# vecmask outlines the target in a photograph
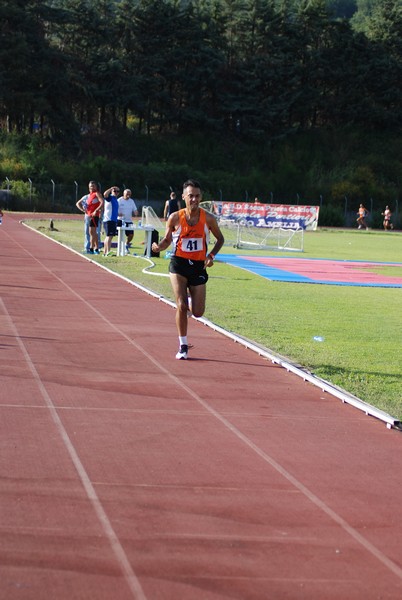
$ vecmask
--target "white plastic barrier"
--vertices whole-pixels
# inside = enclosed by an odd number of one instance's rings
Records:
[[[125,231],[144,231],[145,235],[146,257],[151,258],[152,234],[154,227],[149,225],[141,226],[132,226],[123,226],[117,227],[118,232],[117,251],[117,256],[126,256],[126,240]]]

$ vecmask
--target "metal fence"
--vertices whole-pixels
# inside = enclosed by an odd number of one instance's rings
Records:
[[[14,186],[12,181],[6,182],[5,188],[0,190],[0,207],[6,210],[15,211],[42,212],[65,213],[77,213],[76,203],[81,197],[88,193],[88,183],[79,184],[76,180],[71,184],[58,184],[51,180],[50,183],[36,183],[29,181],[21,190],[21,186]],[[147,186],[140,196],[133,195],[134,200],[140,213],[143,205],[151,205],[158,214],[163,213],[164,199],[158,198],[151,198],[149,189]],[[121,189],[128,187],[122,184]]]
[[[69,213],[73,214],[77,212],[76,203],[80,198],[88,192],[88,182],[82,183],[74,181],[69,184],[60,184],[51,179],[48,183],[34,182],[30,179],[26,182],[15,182],[6,177],[3,183],[4,189],[0,190],[0,207],[6,210],[15,211]],[[320,206],[320,214],[319,225],[328,226],[339,226],[354,227],[356,223],[356,214],[359,204],[346,196],[335,204],[332,200],[328,200],[321,195],[314,199],[305,199],[297,193],[285,199],[277,197],[274,192],[268,192],[262,200],[268,203],[277,204],[311,205]],[[146,184],[142,190],[133,187],[133,197],[140,213],[144,205],[151,206],[157,215],[162,216],[164,205],[170,191],[162,192],[150,189]],[[382,219],[381,212],[386,208],[373,198],[362,200],[369,212],[368,219],[369,226],[375,228],[382,228]],[[214,198],[222,201],[239,202],[251,201],[254,197],[245,190],[240,190],[237,198],[227,198],[220,188]],[[400,229],[402,217],[399,213],[399,201],[395,199],[388,202],[391,209],[394,228]],[[120,189],[130,187],[130,183],[121,182]]]

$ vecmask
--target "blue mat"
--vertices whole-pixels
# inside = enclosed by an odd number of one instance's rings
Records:
[[[352,286],[385,287],[402,288],[402,263],[381,263],[369,261],[337,261],[325,259],[309,259],[298,257],[248,256],[242,256],[220,253],[217,258],[221,261],[253,273],[270,280],[287,282]],[[384,275],[375,271],[385,266],[400,267],[401,271],[401,276],[392,276]]]

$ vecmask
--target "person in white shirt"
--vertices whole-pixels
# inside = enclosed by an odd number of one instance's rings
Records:
[[[391,218],[392,214],[390,209],[388,205],[387,205],[383,213],[381,213],[384,218],[383,223],[384,230],[391,230],[393,229],[393,225],[391,222]]]
[[[125,225],[129,227],[133,226],[133,222],[132,220],[134,216],[138,216],[138,210],[136,205],[134,201],[131,197],[132,193],[130,189],[125,189],[122,196],[118,198],[119,209],[118,212],[118,221],[117,225],[120,226]],[[134,230],[126,231],[127,240],[126,238],[126,248],[128,252],[134,235]]]

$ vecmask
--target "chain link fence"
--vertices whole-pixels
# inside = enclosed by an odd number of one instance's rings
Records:
[[[3,189],[0,189],[0,208],[11,211],[42,212],[62,213],[73,214],[77,212],[76,203],[80,198],[88,193],[88,183],[58,184],[52,181],[49,183],[40,183],[6,180],[3,184]],[[134,200],[140,213],[143,205],[151,205],[157,214],[163,213],[164,199],[150,198],[149,189],[145,187],[144,194],[140,197],[134,196]],[[127,186],[122,185],[121,191]]]
[[[70,184],[58,184],[52,180],[48,183],[36,183],[32,181],[11,181],[7,177],[0,192],[0,207],[4,210],[30,212],[44,212],[73,214],[77,212],[76,203],[81,197],[88,193],[88,182],[82,183],[75,181]],[[319,201],[310,200],[305,202],[297,193],[295,201],[287,201],[286,204],[307,204],[320,206],[319,226],[340,227],[355,227],[356,223],[358,204],[345,196],[344,201],[335,205],[319,195]],[[165,202],[169,194],[164,198],[157,193],[153,194],[149,187],[145,186],[142,194],[138,194],[135,188],[133,196],[140,214],[143,206],[151,206],[158,216],[162,216]],[[381,229],[383,220],[382,213],[385,208],[373,199],[369,198],[365,205],[369,212],[367,221],[370,228]],[[392,222],[395,229],[400,229],[402,225],[398,199],[388,203],[392,213]],[[272,191],[267,201],[271,203],[279,203]],[[216,197],[223,201],[222,189],[220,190]],[[123,182],[119,187],[122,191],[126,186]],[[246,202],[248,199],[248,192],[246,191]],[[239,198],[240,203],[245,200]],[[100,183],[100,189],[104,189]],[[241,192],[238,196],[244,196]]]

